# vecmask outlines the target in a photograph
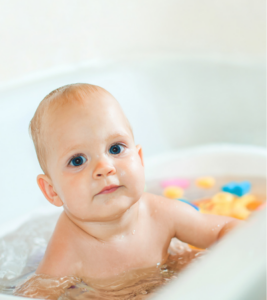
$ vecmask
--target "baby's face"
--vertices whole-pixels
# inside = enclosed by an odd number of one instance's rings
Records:
[[[101,93],[97,99],[89,100],[85,99],[84,104],[69,104],[61,109],[54,112],[47,120],[46,140],[48,144],[47,166],[53,185],[54,190],[62,202],[66,213],[77,219],[84,221],[101,221],[114,219],[123,213],[139,200],[143,192],[145,181],[141,146],[135,146],[131,131],[119,106],[111,95]],[[102,190],[109,187],[107,191]]]

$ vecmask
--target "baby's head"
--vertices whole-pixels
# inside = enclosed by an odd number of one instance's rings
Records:
[[[141,145],[135,146],[131,127],[120,106],[113,96],[105,90],[97,86],[86,84],[73,84],[55,90],[45,97],[38,107],[30,125],[30,130],[41,167],[45,174],[38,175],[37,180],[39,186],[46,198],[53,204],[57,206],[63,206],[67,214],[73,218],[86,221],[96,221],[111,220],[125,211],[140,199],[144,188],[144,169]],[[102,192],[105,187],[118,186]]]

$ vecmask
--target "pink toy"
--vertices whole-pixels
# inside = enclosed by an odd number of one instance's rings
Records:
[[[161,186],[164,188],[171,186],[173,186],[180,187],[184,189],[188,187],[190,183],[189,180],[185,179],[175,178],[177,179],[173,179],[165,180],[161,182]]]

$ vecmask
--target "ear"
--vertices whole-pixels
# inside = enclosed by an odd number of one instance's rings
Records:
[[[51,179],[46,175],[42,174],[41,174],[37,176],[37,182],[39,187],[46,198],[50,203],[54,205],[59,207],[63,205],[63,203],[62,201],[54,190]]]
[[[139,157],[140,157],[142,166],[144,166],[143,153],[141,145],[136,145],[136,147]]]

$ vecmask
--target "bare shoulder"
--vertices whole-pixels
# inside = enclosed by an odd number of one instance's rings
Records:
[[[36,274],[44,274],[55,277],[67,276],[71,275],[76,276],[79,272],[79,266],[76,262],[78,261],[77,244],[75,240],[75,236],[72,235],[71,231],[68,231],[68,226],[64,227],[64,221],[61,216],[58,221],[57,225],[49,242],[44,256],[36,271]]]
[[[172,200],[169,199],[161,196],[159,195],[154,194],[150,193],[144,193],[144,197],[143,198],[146,203],[148,208],[152,211],[155,209],[160,208],[166,208],[166,204],[168,206],[169,204]]]
[[[168,224],[170,224],[170,222],[174,213],[174,210],[177,210],[177,206],[179,206],[179,201],[166,198],[162,196],[149,193],[144,193],[144,200],[146,204],[151,217],[155,219],[156,219],[157,222],[162,222],[167,225]]]
[[[171,229],[177,228],[177,226],[183,225],[190,220],[195,220],[201,217],[199,213],[191,206],[187,204],[177,200],[173,199],[169,199],[162,196],[148,193],[144,193],[144,197],[152,217],[156,218],[158,222],[162,222],[168,226]]]
[[[151,211],[152,212],[159,209],[162,217],[168,216],[169,217],[173,214],[177,215],[181,214],[186,210],[192,211],[192,209],[189,205],[185,204],[182,202],[174,199],[170,199],[162,196],[149,193],[144,193],[144,198],[146,202],[148,207]]]

